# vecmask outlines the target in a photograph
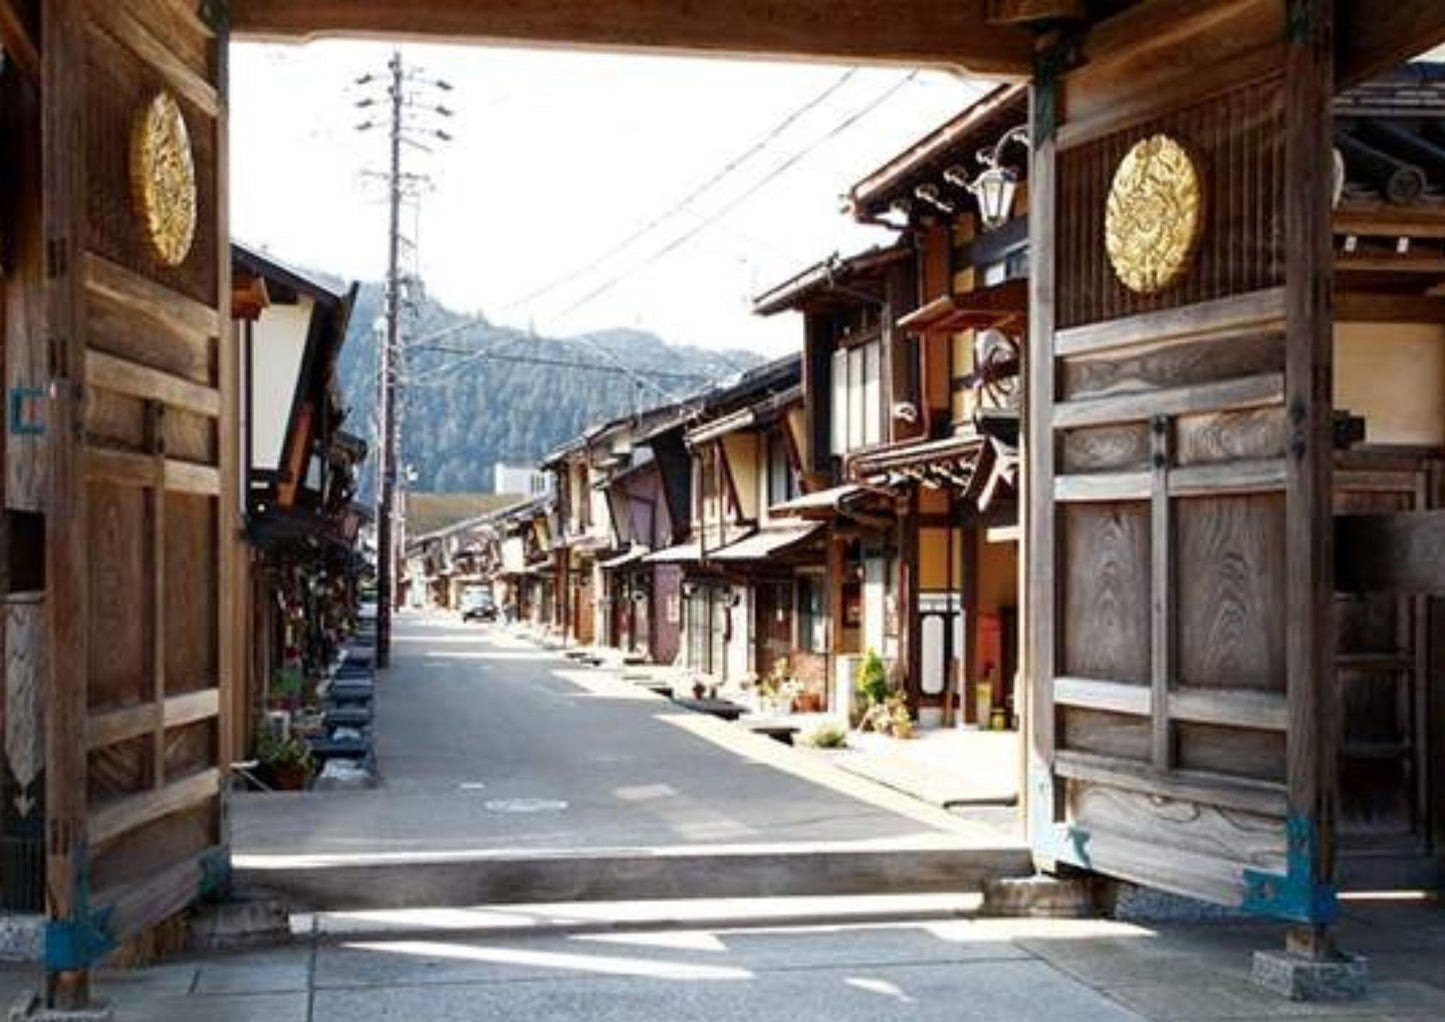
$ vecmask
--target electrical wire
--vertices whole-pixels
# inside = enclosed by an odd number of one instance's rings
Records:
[[[494,315],[525,305],[575,280],[586,276],[670,219],[686,210],[699,198],[717,185],[750,159],[775,141],[803,116],[815,109],[845,86],[860,71],[856,67],[849,69],[827,87],[791,112],[740,153],[667,208],[584,264],[563,273],[517,298],[503,304],[493,311]],[[463,323],[443,330],[424,339],[437,340],[463,329],[469,324]]]
[[[824,135],[808,146],[790,156],[743,192],[703,219],[695,226],[655,251],[641,262],[612,276],[554,314],[552,318],[565,317],[605,294],[632,275],[654,264],[683,246],[800,162],[826,142],[836,137],[879,108],[918,76],[919,70],[914,70],[882,93],[855,111]]]

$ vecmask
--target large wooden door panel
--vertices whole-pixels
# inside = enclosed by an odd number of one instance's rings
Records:
[[[1329,71],[1316,37],[1307,32],[1286,50],[1238,52],[1241,75],[1203,74],[1195,90],[1185,80],[1078,124],[1049,124],[1058,111],[1102,111],[1089,93],[1113,88],[1096,66],[1036,89],[1031,221],[1033,257],[1028,451],[1028,671],[1030,679],[1030,836],[1042,864],[1065,863],[1180,893],[1311,923],[1332,912],[1332,893],[1318,881],[1328,854],[1320,720],[1329,700],[1318,648],[1330,625],[1315,579],[1328,570],[1319,502],[1329,473],[1328,398],[1317,385],[1330,366],[1317,306],[1297,300],[1321,265],[1311,217],[1321,180],[1286,181],[1290,168],[1306,165],[1305,133],[1328,123],[1327,94],[1308,93]],[[1180,278],[1144,293],[1126,287],[1107,254],[1105,213],[1116,170],[1134,145],[1162,134],[1184,148],[1199,182],[1201,232]]]
[[[230,583],[229,537],[234,531],[230,361],[224,350],[227,299],[223,167],[225,124],[220,75],[223,42],[184,5],[162,0],[125,3],[46,0],[43,101],[46,113],[46,226],[57,385],[49,520],[53,648],[47,741],[49,830],[47,880],[52,926],[46,954],[53,975],[80,974],[100,952],[185,906],[224,872],[220,711],[229,676],[231,626],[220,595]],[[194,175],[194,227],[189,247],[174,261],[164,258],[147,233],[136,157],[138,121],[157,95],[172,98],[184,123]]]

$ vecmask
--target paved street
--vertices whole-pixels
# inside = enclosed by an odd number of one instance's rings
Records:
[[[232,805],[233,842],[240,862],[252,857],[517,850],[568,850],[815,843],[905,842],[914,845],[999,844],[999,833],[837,770],[810,756],[705,716],[689,713],[610,673],[580,667],[488,625],[462,625],[453,617],[407,615],[398,618],[392,668],[378,676],[378,753],[383,785],[375,791],[236,796]]]
[[[251,952],[179,958],[146,970],[102,973],[97,990],[115,1003],[117,1022],[374,1022],[397,1019],[455,1022],[526,1019],[542,1022],[654,1022],[665,1018],[698,1022],[809,1022],[986,1020],[990,1022],[1171,1022],[1323,1018],[1344,1022],[1422,1022],[1444,1018],[1445,910],[1428,903],[1348,905],[1340,936],[1347,948],[1369,955],[1372,979],[1367,998],[1351,1003],[1301,1004],[1259,990],[1248,981],[1250,951],[1280,945],[1282,927],[1263,923],[1151,926],[1092,920],[967,919],[758,928],[677,927],[618,932],[461,935],[438,931],[302,938],[293,946]],[[0,970],[0,993],[8,1000],[34,973],[13,968]]]

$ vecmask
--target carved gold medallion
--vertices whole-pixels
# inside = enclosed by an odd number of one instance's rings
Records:
[[[147,238],[159,260],[166,266],[177,266],[184,261],[192,246],[197,220],[197,192],[194,160],[186,122],[177,102],[169,93],[161,92],[156,95],[137,116],[133,129],[130,161],[133,190]]]
[[[1113,270],[1124,285],[1136,293],[1151,294],[1163,290],[1185,274],[1203,229],[1201,178],[1186,149],[1168,135],[1156,134],[1133,145],[1116,169],[1107,199],[1105,214],[1105,245]]]

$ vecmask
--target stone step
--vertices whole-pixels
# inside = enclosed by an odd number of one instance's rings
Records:
[[[358,911],[374,909],[430,908],[546,902],[887,894],[981,891],[988,881],[1033,874],[1030,852],[1024,846],[1004,843],[988,846],[898,841],[857,843],[806,843],[752,847],[603,849],[335,856],[236,856],[235,881],[277,892],[297,911]]]

